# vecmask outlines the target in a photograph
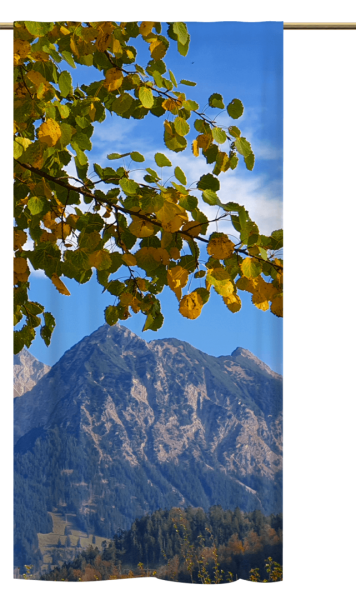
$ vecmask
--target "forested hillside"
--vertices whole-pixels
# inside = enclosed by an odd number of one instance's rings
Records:
[[[251,569],[263,569],[269,556],[280,565],[282,561],[282,515],[264,516],[259,510],[243,514],[239,509],[231,510],[224,510],[219,506],[213,506],[206,512],[199,508],[159,510],[148,516],[136,519],[129,530],[118,532],[109,544],[103,543],[101,549],[91,546],[74,560],[64,564],[41,578],[49,580],[88,581],[133,577],[156,576],[161,579],[203,583],[209,583],[208,579],[215,583],[231,581],[241,578],[249,579]]]

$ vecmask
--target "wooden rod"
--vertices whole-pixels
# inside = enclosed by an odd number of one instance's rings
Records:
[[[290,22],[284,22],[283,25],[284,30],[356,30],[356,23],[349,22],[347,23],[330,23],[322,23],[314,22],[316,23]],[[0,22],[0,30],[13,30],[13,23],[4,22]]]

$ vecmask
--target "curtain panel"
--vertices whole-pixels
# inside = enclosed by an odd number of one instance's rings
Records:
[[[14,577],[28,580],[87,581],[149,577],[196,584],[233,583],[240,579],[269,583],[282,581],[282,407],[283,230],[282,225],[283,135],[283,23],[200,22],[18,22],[14,27]]]

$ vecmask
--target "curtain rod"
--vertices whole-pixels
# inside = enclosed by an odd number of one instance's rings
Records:
[[[337,22],[333,23],[329,22],[327,23],[317,22],[313,23],[293,22],[284,22],[283,25],[284,30],[356,30],[356,23],[350,23],[352,22],[345,23]],[[13,30],[13,23],[4,22],[0,22],[0,30]]]

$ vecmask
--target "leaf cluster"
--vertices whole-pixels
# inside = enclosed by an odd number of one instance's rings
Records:
[[[44,307],[28,298],[30,269],[41,269],[61,294],[71,295],[62,277],[84,284],[96,273],[97,280],[112,298],[105,311],[106,322],[111,325],[141,311],[146,317],[144,330],[162,327],[163,317],[158,296],[167,285],[178,298],[180,314],[190,319],[198,318],[213,286],[231,312],[237,312],[241,306],[238,290],[249,291],[257,308],[282,316],[282,262],[275,254],[282,246],[282,231],[275,231],[268,237],[262,235],[244,207],[233,202],[223,204],[218,197],[220,174],[236,168],[241,154],[247,169],[252,170],[255,159],[250,145],[236,126],[220,127],[200,109],[196,101],[186,96],[185,88],[196,84],[187,80],[178,82],[163,60],[170,45],[175,43],[180,54],[187,56],[190,39],[187,26],[180,22],[169,23],[164,36],[160,22],[64,22],[42,23],[25,21],[14,23],[14,137],[15,221],[14,244],[15,324],[26,323],[15,334],[15,352],[30,346],[38,326],[44,342],[49,345],[56,320]],[[183,170],[162,153],[155,155],[157,170],[145,168],[144,183],[136,181],[129,164],[146,162],[142,154],[129,148],[108,155],[114,166],[107,168],[94,163],[95,177],[89,176],[89,153],[95,124],[103,122],[109,113],[127,119],[143,119],[148,114],[163,118],[163,139],[167,149],[177,154],[189,148],[186,136],[194,134],[190,148],[194,157],[202,155],[213,172],[202,175],[197,184],[189,185]],[[238,234],[233,241],[226,235],[215,233],[205,238],[211,222],[200,208],[204,203],[218,208],[220,216],[213,220],[229,220]],[[66,63],[73,68],[80,65],[96,68],[98,80],[74,88],[71,74],[65,68]],[[149,47],[150,59],[144,67],[138,64],[135,40],[140,37]],[[233,99],[227,106],[227,114],[236,121],[244,111],[241,100]],[[211,108],[225,109],[222,95],[213,93],[207,102]],[[73,158],[78,177],[69,176],[66,168]],[[199,242],[207,245],[208,261],[201,260]],[[186,294],[182,291],[196,279],[200,279],[198,287]],[[163,168],[173,170],[164,175]]]

